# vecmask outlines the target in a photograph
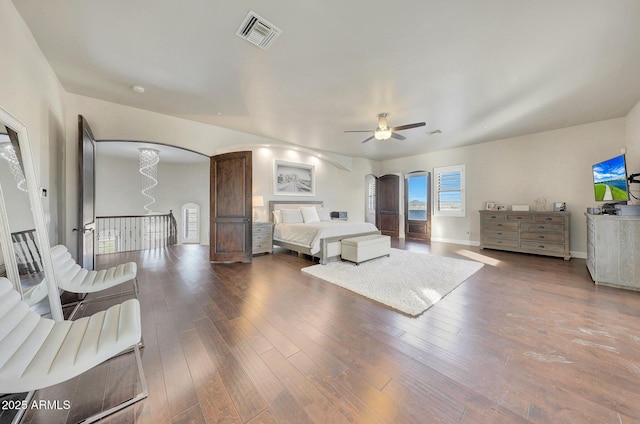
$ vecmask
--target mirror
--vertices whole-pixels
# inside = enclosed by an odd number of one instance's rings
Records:
[[[58,289],[54,277],[49,249],[49,243],[41,201],[26,127],[6,111],[0,107],[0,221],[0,249],[7,276],[29,304],[33,305],[46,298],[48,299],[48,309],[53,319],[62,321],[63,317]]]

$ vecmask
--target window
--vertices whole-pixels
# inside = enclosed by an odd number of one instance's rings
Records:
[[[368,191],[367,195],[368,203],[368,209],[369,213],[375,213],[376,205],[376,183],[375,179],[372,179],[368,184]]]
[[[405,176],[406,192],[406,211],[408,220],[421,221],[426,221],[428,216],[427,210],[428,204],[428,173],[422,172],[415,172]]]
[[[434,168],[434,190],[436,197],[434,207],[434,215],[464,217],[465,215],[465,195],[464,191],[465,185],[465,165],[459,165],[447,167]]]
[[[182,243],[199,243],[199,205],[192,203],[187,203],[182,208]]]

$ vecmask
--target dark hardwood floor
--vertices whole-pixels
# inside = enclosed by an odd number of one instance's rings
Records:
[[[99,256],[99,268],[129,260],[138,262],[144,342],[143,359],[150,397],[104,421],[110,423],[396,423],[640,423],[640,293],[593,285],[583,260],[550,258],[442,244],[399,243],[396,239],[394,247],[483,261],[486,266],[417,318],[407,316],[300,271],[312,262],[285,251],[254,257],[252,264],[211,265],[207,247],[184,245],[161,250]],[[129,353],[108,362],[67,383],[37,392],[38,399],[71,400],[72,408],[30,410],[24,422],[71,422],[127,396],[137,388],[133,357]],[[96,302],[85,312],[106,307]]]

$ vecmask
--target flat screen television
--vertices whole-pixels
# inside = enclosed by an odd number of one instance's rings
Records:
[[[607,160],[593,165],[593,173],[595,200],[598,201],[610,202],[629,201],[628,181],[627,177],[625,155],[623,154]]]

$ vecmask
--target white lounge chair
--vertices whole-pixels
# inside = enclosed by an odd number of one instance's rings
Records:
[[[138,369],[142,390],[138,395],[120,404],[86,419],[83,423],[91,423],[147,397],[147,388],[142,366],[138,344],[141,339],[140,305],[138,299],[131,299],[88,317],[84,317],[74,321],[56,321],[45,318],[30,310],[29,305],[23,301],[8,279],[0,277],[0,393],[16,393],[37,390],[57,384],[75,377],[111,358],[133,348]]]
[[[51,257],[58,287],[68,292],[82,294],[93,293],[105,290],[111,288],[129,281],[133,281],[133,294],[137,297],[138,290],[137,279],[137,264],[134,262],[129,262],[98,271],[85,269],[78,265],[72,257],[65,245],[57,245],[51,248]],[[93,298],[91,301],[102,300],[110,297],[121,296],[132,292],[127,292]],[[72,319],[77,311],[84,301],[79,301],[69,318]]]

